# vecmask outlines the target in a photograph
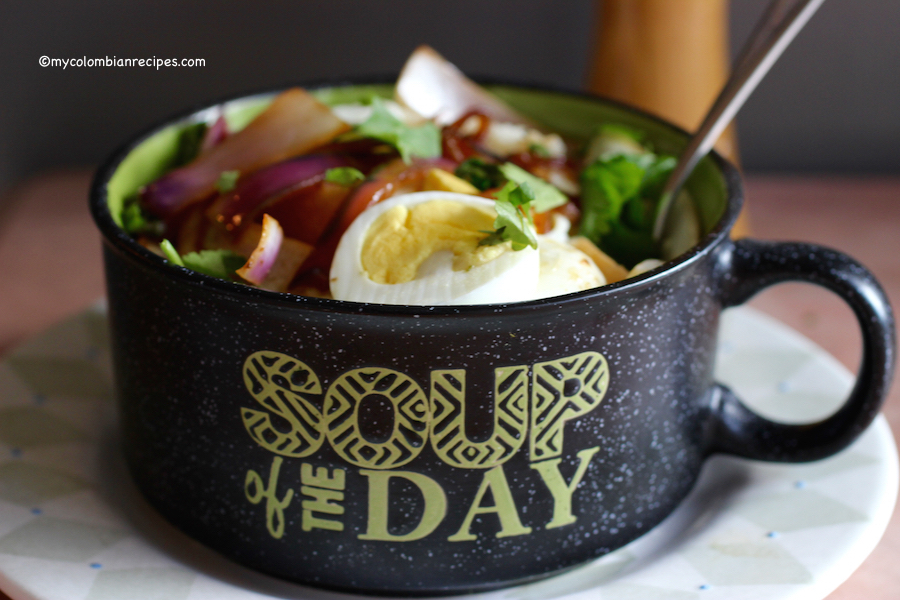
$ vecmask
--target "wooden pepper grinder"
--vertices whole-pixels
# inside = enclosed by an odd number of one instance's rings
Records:
[[[588,89],[592,92],[636,106],[672,122],[691,132],[695,131],[725,83],[730,70],[728,0],[597,0],[599,24],[589,68]],[[740,162],[733,123],[726,129],[715,148],[735,164]],[[733,230],[736,237],[747,234],[746,209]]]

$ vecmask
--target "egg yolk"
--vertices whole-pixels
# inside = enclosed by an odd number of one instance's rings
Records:
[[[379,284],[393,284],[404,283],[414,280],[421,265],[437,252],[452,252],[452,267],[454,271],[464,270],[487,263],[509,249],[509,243],[490,246],[479,246],[479,242],[487,236],[485,232],[494,230],[495,215],[488,209],[447,200],[432,200],[409,207],[397,206],[380,215],[372,224],[368,231],[361,250],[361,264],[369,279]]]

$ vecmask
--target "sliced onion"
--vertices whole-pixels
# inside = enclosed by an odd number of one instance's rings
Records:
[[[223,115],[220,115],[213,124],[207,129],[201,144],[200,152],[205,152],[222,142],[229,136],[229,132],[227,123]]]
[[[142,193],[147,208],[158,216],[167,217],[190,203],[212,194],[221,172],[238,170],[242,173],[250,173],[260,168],[306,152],[329,141],[351,127],[335,116],[330,109],[304,90],[295,88],[279,94],[266,109],[242,130],[228,137],[186,166],[171,172],[145,187]]]
[[[454,65],[428,46],[424,45],[417,48],[408,59],[401,72],[395,87],[395,97],[398,102],[426,118],[435,120],[439,125],[447,125],[455,122],[468,112],[477,111],[497,121],[527,124],[534,126],[532,122],[467,77]]]
[[[238,226],[243,216],[251,213],[272,197],[284,192],[310,186],[323,180],[328,169],[349,165],[349,161],[342,157],[331,155],[309,155],[279,163],[260,169],[239,180],[235,189],[222,195],[210,209],[211,217],[229,226]]]
[[[283,231],[277,220],[265,214],[263,218],[261,235],[258,244],[251,254],[245,265],[236,271],[239,276],[248,282],[258,285],[262,283],[274,265],[280,251],[283,239]]]
[[[258,287],[272,291],[285,292],[294,279],[297,272],[300,267],[313,250],[313,246],[288,236],[284,235],[276,260],[267,274]],[[232,250],[245,256],[251,254],[261,240],[262,226],[256,223],[252,223],[243,229],[240,235],[233,242]]]
[[[283,241],[277,260],[265,279],[260,285],[264,289],[281,292],[286,292],[300,267],[313,250],[313,246],[286,236]]]

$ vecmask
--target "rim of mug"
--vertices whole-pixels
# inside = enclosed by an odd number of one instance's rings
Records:
[[[90,212],[105,241],[122,254],[145,267],[187,285],[200,286],[215,292],[293,310],[298,309],[369,316],[478,316],[488,314],[494,317],[530,312],[547,308],[561,309],[569,305],[630,294],[697,262],[728,238],[743,204],[743,185],[738,169],[713,149],[708,155],[721,175],[725,184],[726,200],[723,214],[700,242],[685,252],[650,271],[628,279],[594,288],[558,296],[513,303],[458,305],[395,305],[366,303],[298,295],[287,292],[276,292],[216,278],[188,269],[175,269],[163,258],[142,246],[114,221],[108,205],[108,183],[126,157],[135,149],[164,128],[183,122],[188,123],[201,112],[225,103],[269,98],[290,87],[299,86],[309,90],[394,83],[396,78],[379,77],[367,79],[329,79],[267,88],[260,91],[236,94],[198,104],[157,121],[126,140],[100,164],[91,183],[89,194]],[[600,102],[637,115],[687,139],[692,134],[657,116],[627,104],[591,93],[538,84],[478,78],[478,84],[515,88],[520,90],[550,93]]]

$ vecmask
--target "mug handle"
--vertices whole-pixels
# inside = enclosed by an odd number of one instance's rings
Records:
[[[751,410],[726,386],[717,383],[713,390],[709,451],[725,453],[753,459],[783,462],[802,462],[820,459],[839,452],[855,440],[875,418],[886,396],[893,374],[896,351],[896,336],[892,311],[887,296],[870,271],[845,254],[817,245],[801,243],[780,243],[743,239],[729,244],[720,255],[722,306],[726,308],[741,304],[763,289],[782,282],[795,281],[812,283],[833,291],[851,307],[857,318],[862,332],[862,362],[855,384],[848,398],[836,413],[818,422],[796,425],[778,423],[762,417]]]

